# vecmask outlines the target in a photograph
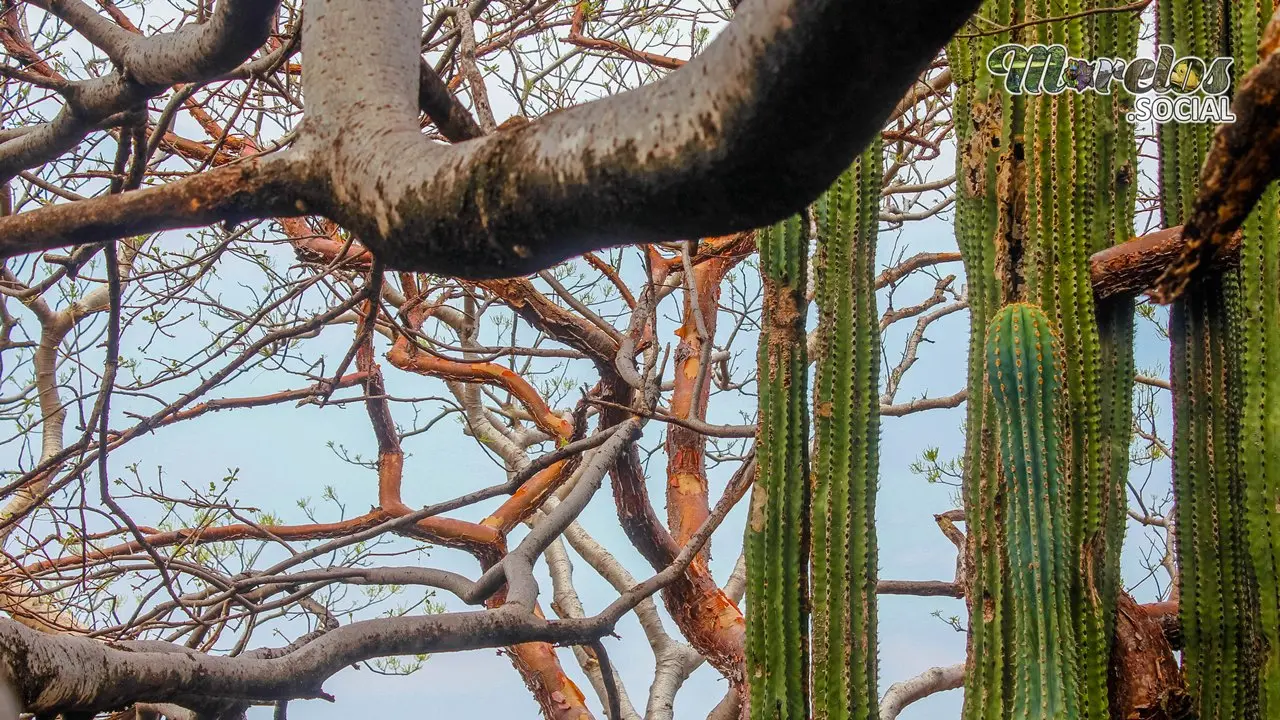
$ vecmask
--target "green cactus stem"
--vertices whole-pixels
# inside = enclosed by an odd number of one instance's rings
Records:
[[[1003,720],[1008,699],[1008,655],[1013,644],[1009,578],[1006,563],[1003,511],[1005,503],[997,469],[994,404],[985,389],[985,330],[1000,304],[1001,284],[996,276],[997,236],[1010,232],[1021,173],[1018,149],[1014,141],[1015,116],[1023,101],[1004,91],[999,79],[986,71],[986,57],[992,49],[1013,39],[1009,31],[956,39],[946,50],[956,84],[955,115],[958,152],[957,163],[956,239],[965,264],[971,327],[968,357],[968,394],[962,495],[967,517],[966,579],[969,610],[969,661],[966,668],[963,720]],[[996,27],[1007,27],[1018,23],[1013,0],[987,0],[978,13]],[[988,31],[973,25],[968,29]]]
[[[1280,224],[1280,195],[1273,183],[1241,228],[1242,239],[1240,271],[1240,374],[1242,389],[1239,456],[1243,476],[1246,539],[1258,591],[1258,638],[1255,645],[1259,654],[1259,718],[1280,717],[1280,291]],[[1230,4],[1231,41],[1237,81],[1257,63],[1262,32],[1272,17],[1273,3],[1262,0],[1243,0]]]
[[[986,338],[988,381],[997,410],[1003,475],[1009,504],[1007,526],[1009,566],[1014,588],[1012,607],[1017,648],[1011,656],[1013,682],[1012,717],[1021,720],[1072,720],[1079,718],[1075,638],[1068,593],[1077,571],[1073,565],[1066,502],[1069,492],[1066,473],[1068,447],[1061,437],[1060,395],[1061,373],[1055,348],[1056,341],[1047,316],[1037,306],[1019,303],[1003,308],[993,320]]]
[[[749,512],[746,540],[747,584],[746,672],[749,685],[750,717],[754,720],[798,720],[808,717],[808,645],[809,619],[807,598],[809,533],[808,528],[809,481],[805,296],[808,244],[807,222],[799,215],[759,232],[760,263],[764,286],[763,316],[759,354],[759,398],[758,475]]]
[[[1000,303],[1028,302],[1042,307],[1071,351],[1064,359],[1060,402],[1065,411],[1067,531],[1074,575],[1068,596],[1079,649],[1079,713],[1089,720],[1107,718],[1107,670],[1124,526],[1124,492],[1131,427],[1133,305],[1127,298],[1095,306],[1087,258],[1100,249],[1130,239],[1135,175],[1133,128],[1126,122],[1127,100],[1122,93],[1009,94],[985,66],[988,52],[1002,43],[1063,45],[1070,57],[1134,57],[1138,20],[1133,13],[1091,12],[1112,6],[1099,0],[988,0],[966,36],[954,42],[948,54],[957,82],[958,183],[957,239],[965,261],[971,301],[970,401],[964,491],[969,524],[970,664],[966,680],[965,720],[1001,720],[1011,711],[1009,659],[1020,652],[1010,622],[1011,597],[1021,592],[1011,584],[1002,515],[1008,508],[993,459],[993,430],[980,341]],[[999,27],[1016,27],[1014,32],[992,32]],[[1054,16],[1065,20],[1027,22]]]
[[[1203,720],[1256,720],[1258,711],[1256,658],[1253,651],[1256,634],[1257,594],[1246,543],[1244,486],[1239,463],[1240,417],[1243,399],[1237,351],[1241,337],[1239,274],[1229,271],[1188,289],[1171,309],[1170,326],[1174,416],[1174,484],[1177,501],[1176,545],[1179,567],[1179,609],[1183,643],[1183,665],[1195,715]],[[1200,169],[1212,138],[1212,125],[1168,122],[1159,128],[1161,205],[1166,228],[1182,224],[1189,215],[1198,189]],[[1177,0],[1158,4],[1158,42],[1173,46],[1178,56],[1218,57],[1226,53],[1226,10],[1222,1]]]
[[[816,264],[816,297],[819,313],[817,362],[814,399],[815,448],[812,517],[813,627],[813,715],[816,720],[873,720],[878,717],[876,615],[877,551],[874,519],[879,457],[879,329],[875,290],[875,253],[882,178],[881,145],[877,142],[820,198],[816,210],[819,245]]]

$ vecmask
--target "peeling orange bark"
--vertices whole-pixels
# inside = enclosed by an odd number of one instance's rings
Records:
[[[719,587],[703,562],[696,557],[685,572],[662,591],[665,606],[682,633],[693,647],[736,688],[745,688],[745,622],[738,607]],[[638,453],[633,445],[618,461],[611,473],[612,487],[620,523],[631,542],[652,567],[659,570],[671,565],[680,548],[658,518],[650,502]],[[623,412],[613,407],[602,408],[602,425],[607,427],[621,421]],[[618,398],[625,392],[625,384],[619,379],[607,387],[608,396]]]
[[[592,716],[586,705],[584,695],[564,672],[553,647],[547,643],[524,643],[508,647],[507,652],[548,720],[591,720]],[[412,512],[401,500],[400,493],[403,471],[403,453],[391,418],[381,374],[373,358],[372,343],[366,337],[357,355],[358,368],[368,375],[366,390],[370,418],[379,442],[379,498],[381,506],[394,513]],[[515,395],[526,393],[521,399],[536,418],[541,416],[548,426],[547,431],[567,440],[572,434],[572,425],[555,415],[527,382],[507,369],[488,363],[460,363],[420,353],[408,355],[407,339],[402,337],[397,342],[389,356],[397,354],[397,348],[413,359],[431,358],[426,365],[433,368],[446,367],[452,372],[463,372],[467,380],[484,379],[496,380]],[[478,541],[478,546],[473,552],[483,567],[491,567],[505,552],[505,533],[510,529],[451,520],[459,525],[470,540]],[[526,486],[541,479],[540,488],[552,488],[563,474],[563,462],[530,479]],[[506,593],[498,593],[485,603],[491,607],[502,605]],[[411,365],[425,374],[438,374],[423,370],[423,363]],[[560,420],[563,425],[558,427],[549,418]],[[525,505],[530,513],[537,505]],[[531,494],[538,494],[540,489],[532,489]]]
[[[495,528],[504,535],[525,520],[567,479],[568,461],[560,461],[535,475],[518,488],[513,495],[480,524]]]
[[[687,278],[682,323],[676,333],[680,340],[675,351],[675,373],[669,413],[675,418],[705,420],[710,390],[709,369],[702,366],[703,347],[714,342],[722,282],[727,272],[743,258],[740,254],[715,255],[706,262],[693,266],[693,278]],[[667,503],[668,525],[677,546],[683,546],[709,516],[709,504],[705,457],[706,436],[701,433],[672,423],[667,429],[666,450],[668,456],[667,473]],[[710,544],[700,555],[705,560],[710,557]],[[701,336],[699,324],[707,335]]]

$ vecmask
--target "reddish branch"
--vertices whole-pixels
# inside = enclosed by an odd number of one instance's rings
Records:
[[[744,683],[745,623],[740,609],[719,587],[703,562],[695,558],[684,574],[666,588],[663,597],[666,608],[690,644],[736,687],[741,688]],[[638,453],[633,447],[619,460],[612,473],[612,487],[620,523],[631,542],[653,568],[670,566],[680,549],[654,512]],[[607,408],[602,410],[602,422],[613,423],[621,412]]]
[[[584,34],[584,30],[589,3],[580,1],[575,9],[569,35],[563,39],[566,43],[587,49],[620,55],[633,61],[669,70],[674,70],[686,65],[687,61],[634,49],[615,41],[588,37]]]
[[[745,624],[738,606],[723,592],[704,564],[696,558],[682,574],[663,590],[663,601],[675,622],[689,643],[736,686],[743,682]],[[601,398],[607,402],[600,412],[600,429],[608,429],[630,416],[630,411],[619,409],[631,405],[632,388],[623,381],[615,367],[619,347],[612,337],[590,322],[550,301],[523,278],[482,282],[480,286],[499,297],[529,323],[552,338],[591,357],[601,375]],[[654,510],[637,450],[633,447],[624,453],[611,472],[612,487],[620,525],[634,546],[655,570],[669,567],[681,550]],[[695,259],[717,253],[742,250],[751,238],[750,234],[713,239],[704,243]],[[681,261],[673,259],[669,270]]]
[[[472,383],[481,383],[497,386],[510,393],[528,411],[539,428],[556,438],[566,440],[572,435],[573,429],[571,424],[553,411],[525,379],[509,368],[495,363],[458,361],[439,356],[410,344],[409,339],[402,335],[396,341],[387,356],[392,365],[402,370],[444,379]]]
[[[674,381],[670,402],[670,415],[678,419],[705,421],[710,389],[708,360],[716,332],[722,281],[727,273],[744,258],[744,254],[723,254],[714,256],[708,261],[692,267],[692,277],[686,277],[682,323],[675,333],[679,338],[674,356],[675,364]],[[670,424],[666,439],[667,465],[667,502],[668,524],[676,545],[683,545],[705,520],[710,510],[705,462],[706,435],[678,424]],[[709,545],[703,559],[710,556]]]
[[[379,500],[381,506],[394,514],[403,515],[413,512],[401,499],[400,492],[403,470],[403,456],[380,371],[373,358],[371,325],[362,324],[363,337],[357,358],[358,368],[366,374],[366,406],[379,443]],[[584,720],[590,717],[583,694],[564,672],[552,647],[545,642],[514,644],[507,649],[513,662],[549,720]],[[461,523],[480,545],[470,548],[486,570],[497,562],[505,552],[505,530],[485,524]],[[554,417],[542,399],[519,376],[507,376],[472,367],[463,376],[469,381],[483,379],[492,382],[505,381],[513,392],[523,391],[530,405],[544,409],[543,415]],[[535,477],[545,482],[548,475],[558,480],[566,463],[560,462]],[[485,601],[490,608],[502,605],[504,593],[499,593]],[[416,363],[413,370],[427,374],[435,374]],[[426,312],[419,310],[414,313],[419,325]],[[480,366],[488,363],[457,363],[457,365]],[[424,354],[410,355],[405,351],[405,357],[420,358]],[[460,372],[448,366],[432,366],[449,368],[450,372]],[[405,348],[397,341],[397,346],[403,353]],[[394,347],[390,355],[398,354]],[[511,382],[513,377],[521,383]]]

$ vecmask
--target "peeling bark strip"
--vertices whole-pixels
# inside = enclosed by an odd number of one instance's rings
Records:
[[[421,137],[418,124],[420,7],[404,0],[309,0],[304,20],[306,124],[295,147],[280,157],[289,192],[250,192],[234,205],[201,205],[197,211],[155,200],[157,193],[183,194],[182,187],[203,182],[200,176],[155,189],[37,210],[0,221],[0,257],[212,222],[320,211],[358,234],[391,269],[420,270],[476,278],[526,274],[588,250],[619,244],[725,234],[768,224],[800,209],[822,191],[879,130],[905,91],[978,3],[971,0],[749,0],[703,54],[659,82],[457,145],[441,146]],[[45,162],[61,153],[57,143],[37,143],[32,132],[0,145],[13,170]],[[227,69],[220,63],[195,63],[192,72],[170,78],[143,72],[147,82],[206,80]],[[259,11],[270,2],[223,0],[218,9],[232,23],[237,7]],[[80,21],[81,31],[105,33],[105,17]],[[198,54],[164,50],[190,61]],[[115,27],[135,42],[149,41]],[[248,19],[231,27],[253,28]]]
[[[670,404],[670,411],[673,417],[705,421],[711,385],[709,360],[718,323],[718,312],[722,281],[726,274],[744,258],[746,254],[732,254],[713,258],[695,267],[686,276],[684,312],[681,326],[675,331],[680,340],[675,351],[676,370]],[[705,458],[706,434],[673,424],[668,428],[666,441],[668,525],[677,546],[683,546],[706,518],[710,512]],[[709,544],[701,558],[704,563],[711,557]]]
[[[1121,593],[1118,601],[1114,643],[1112,648],[1109,677],[1110,717],[1120,720],[1188,720],[1195,717],[1191,700],[1186,694],[1181,673],[1161,624],[1125,593]]]

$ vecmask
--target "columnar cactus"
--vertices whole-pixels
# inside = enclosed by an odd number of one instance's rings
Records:
[[[1280,385],[1280,259],[1280,196],[1274,184],[1265,194],[1242,227],[1240,275],[1241,321],[1239,368],[1243,395],[1241,406],[1239,459],[1243,476],[1246,537],[1258,589],[1259,662],[1260,666],[1259,717],[1268,718],[1280,717],[1280,507]],[[1273,13],[1273,3],[1268,0],[1243,0],[1231,3],[1231,40],[1237,80],[1257,63],[1262,31]]]
[[[1020,303],[1004,307],[994,318],[986,337],[986,363],[989,385],[997,411],[1001,451],[1000,456],[1008,501],[1007,531],[1009,564],[1014,592],[1011,606],[1015,620],[1015,649],[1008,659],[1012,670],[1012,717],[1021,720],[1073,720],[1080,717],[1077,687],[1076,648],[1069,595],[1076,576],[1067,508],[1067,447],[1062,438],[1060,410],[1060,368],[1056,358],[1055,339],[1047,316],[1036,306]]]
[[[797,216],[760,231],[758,238],[764,290],[763,314],[759,356],[759,400],[758,475],[749,512],[746,545],[747,575],[747,636],[746,658],[750,713],[752,720],[794,720],[808,717],[808,517],[809,481],[806,336],[805,321],[808,240],[807,221]]]
[[[1240,334],[1239,278],[1233,270],[1189,289],[1171,309],[1170,328],[1174,407],[1174,480],[1177,503],[1176,545],[1179,563],[1179,604],[1185,673],[1196,716],[1204,720],[1253,720],[1257,718],[1257,676],[1253,657],[1257,596],[1246,544],[1244,487],[1239,464],[1240,413],[1243,406],[1237,351]],[[1199,170],[1210,144],[1213,128],[1206,124],[1166,123],[1159,129],[1161,200],[1165,227],[1181,224],[1190,213],[1199,184]],[[1230,50],[1226,46],[1226,13],[1221,0],[1194,2],[1186,0],[1158,4],[1158,41],[1174,46],[1178,56],[1217,57]]]
[[[963,719],[968,720],[1003,720],[1008,670],[1005,659],[1013,642],[1009,579],[1006,564],[1002,488],[997,471],[994,404],[985,390],[984,331],[1000,304],[1000,283],[996,276],[997,235],[1012,215],[1017,177],[1014,141],[1014,106],[1022,101],[1004,91],[999,79],[987,72],[985,65],[988,52],[1013,38],[1008,31],[955,40],[946,50],[956,85],[954,109],[958,149],[956,220],[956,239],[965,264],[971,327],[968,360],[968,389],[963,494],[967,520],[966,578],[969,609],[969,661],[966,668]],[[1014,0],[987,0],[978,13],[999,28],[1014,24]]]
[[[1105,656],[1090,655],[1091,679],[1085,688],[1102,705],[1090,704],[1091,718],[1106,712],[1105,670],[1113,636],[1116,598],[1121,589],[1120,559],[1127,519],[1128,496],[1126,481],[1129,469],[1133,421],[1134,363],[1134,300],[1126,296],[1098,302],[1093,308],[1099,334],[1099,366],[1096,390],[1099,396],[1102,475],[1098,479],[1100,498],[1099,526],[1086,526],[1077,540],[1087,549],[1098,544],[1092,538],[1101,538],[1102,549],[1097,588],[1082,587],[1082,600],[1087,604],[1094,590],[1101,599],[1101,632],[1090,635],[1090,653],[1107,652]],[[1087,94],[1087,104],[1092,106],[1096,153],[1092,166],[1092,211],[1084,219],[1090,230],[1087,255],[1132,239],[1138,157],[1134,128],[1127,118],[1131,99],[1115,91],[1109,95]],[[1134,57],[1137,52],[1139,21],[1134,13],[1103,13],[1093,17],[1091,30],[1096,44],[1083,57]],[[1076,304],[1077,317],[1089,318],[1089,302]],[[1092,282],[1084,296],[1092,299]],[[1079,278],[1088,283],[1087,272]],[[1092,8],[1106,4],[1094,2]]]
[[[819,313],[816,383],[814,400],[815,450],[812,516],[813,530],[813,716],[818,720],[872,720],[878,717],[876,618],[877,553],[874,521],[878,471],[879,421],[879,327],[874,284],[875,252],[881,184],[881,146],[877,142],[856,161],[819,200],[816,210],[819,245],[816,266],[816,297]]]
[[[1093,252],[1130,238],[1135,173],[1132,132],[1121,92],[1006,95],[1002,78],[991,78],[985,63],[990,48],[1008,42],[1065,46],[1071,58],[1132,57],[1136,49],[1137,19],[1132,13],[1090,13],[1112,5],[1098,0],[1065,0],[1049,5],[1041,0],[990,0],[978,14],[987,21],[972,26],[978,32],[953,44],[949,54],[959,87],[956,116],[959,135],[957,237],[965,260],[971,298],[970,406],[965,491],[971,541],[970,588],[971,663],[966,686],[965,720],[994,720],[1008,713],[1011,701],[1002,690],[1012,682],[1005,659],[1017,654],[1008,616],[1017,587],[1010,588],[1000,525],[1004,504],[992,458],[990,399],[983,395],[984,358],[976,346],[999,303],[1028,302],[1044,308],[1072,352],[1063,358],[1064,379],[1060,400],[1069,423],[1064,427],[1071,567],[1076,568],[1068,595],[1079,649],[1079,712],[1087,720],[1103,720],[1107,713],[1106,675],[1124,524],[1124,480],[1131,429],[1132,357],[1132,303],[1126,300],[1095,307],[1087,262]],[[1027,19],[1057,16],[1071,19],[1029,23]],[[991,27],[1017,27],[1016,32],[991,34]]]
[[[1179,603],[1185,674],[1197,716],[1203,720],[1255,720],[1257,716],[1257,676],[1252,653],[1257,596],[1245,539],[1245,498],[1238,453],[1239,414],[1243,400],[1238,380],[1240,369],[1235,352],[1239,330],[1238,281],[1233,273],[1189,290],[1172,309],[1170,324],[1174,396],[1174,477],[1177,506],[1176,536],[1180,575]]]

